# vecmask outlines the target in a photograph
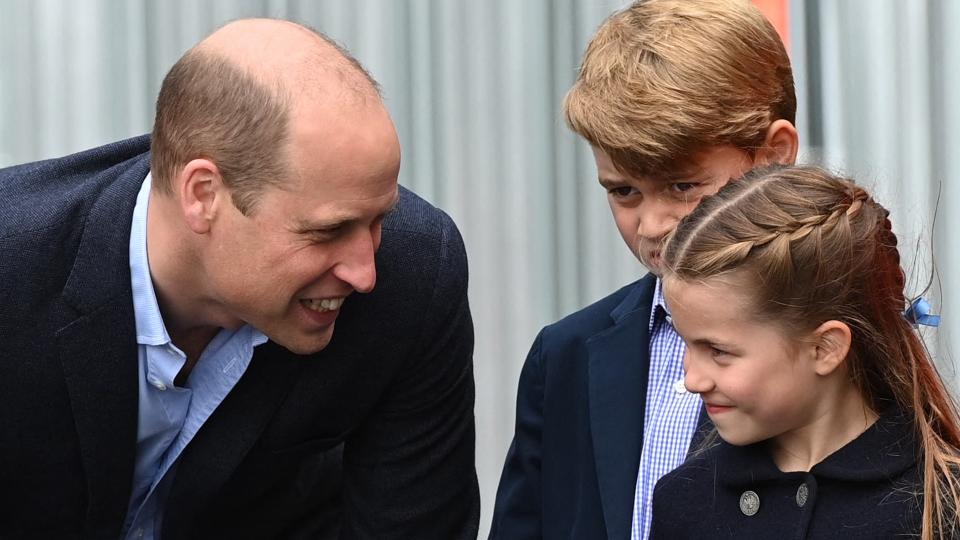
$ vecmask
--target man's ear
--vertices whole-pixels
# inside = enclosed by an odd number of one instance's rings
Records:
[[[799,142],[797,130],[790,121],[780,119],[773,122],[768,128],[762,146],[756,153],[755,165],[785,164],[789,165],[794,163],[798,154]]]
[[[825,376],[835,371],[846,359],[851,347],[852,334],[848,325],[835,319],[822,323],[812,334],[812,344],[815,348],[815,359],[814,370],[819,375]]]
[[[217,212],[217,198],[221,195],[223,184],[219,170],[215,163],[207,159],[194,159],[187,163],[180,172],[177,178],[177,184],[179,191],[181,208],[186,223],[189,229],[198,234],[204,234],[209,231],[210,225]]]

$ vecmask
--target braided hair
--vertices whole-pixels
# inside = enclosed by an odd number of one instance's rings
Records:
[[[960,473],[960,425],[956,408],[914,326],[902,315],[908,303],[904,294],[905,280],[888,211],[853,181],[814,167],[775,166],[757,169],[721,189],[716,195],[704,201],[680,223],[662,250],[667,274],[682,281],[695,281],[736,273],[750,277],[752,308],[758,318],[777,322],[788,335],[798,338],[830,320],[842,321],[851,328],[852,342],[847,361],[852,381],[872,410],[878,414],[889,402],[912,414],[923,458],[923,538],[950,537],[960,530]]]

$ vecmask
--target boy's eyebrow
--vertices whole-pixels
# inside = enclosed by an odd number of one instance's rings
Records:
[[[621,185],[624,183],[623,180],[616,180],[602,177],[598,177],[598,181],[600,185],[607,188],[612,187],[616,187]]]
[[[688,180],[701,174],[703,171],[702,167],[694,165],[685,168],[667,172],[661,176],[662,181],[673,182]]]

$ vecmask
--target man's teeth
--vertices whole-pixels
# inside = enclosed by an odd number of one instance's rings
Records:
[[[340,308],[345,298],[340,298],[318,299],[307,299],[301,301],[305,306],[312,310],[320,312],[324,312],[336,310]]]

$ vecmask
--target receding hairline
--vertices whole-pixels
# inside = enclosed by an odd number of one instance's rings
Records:
[[[238,19],[225,24],[196,45],[187,53],[222,59],[267,87],[273,89],[286,88],[298,94],[317,89],[331,89],[333,81],[337,88],[356,98],[382,100],[380,85],[348,50],[326,35],[306,25],[282,19]]]

